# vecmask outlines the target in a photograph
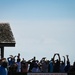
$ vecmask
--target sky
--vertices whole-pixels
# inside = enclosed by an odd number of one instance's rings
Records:
[[[62,56],[70,55],[69,56],[69,57],[72,64],[75,60],[75,0],[0,0],[0,23],[9,23],[12,30],[13,34],[15,38],[16,43],[15,47],[5,47],[4,56],[5,58],[9,57],[9,55],[14,55],[14,56],[18,54],[19,53],[21,54],[21,58],[25,58],[25,60],[28,60],[36,56],[36,59],[41,60],[42,57],[46,57],[46,59],[50,60],[53,56],[55,53],[59,53],[61,58],[61,60],[63,60]]]

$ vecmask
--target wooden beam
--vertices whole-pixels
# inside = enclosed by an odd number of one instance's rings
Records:
[[[15,47],[15,43],[0,43],[0,47]]]

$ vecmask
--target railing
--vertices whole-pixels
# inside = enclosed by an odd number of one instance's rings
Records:
[[[10,73],[12,74],[8,73],[8,75],[75,75],[75,72],[65,73],[24,73],[20,72],[16,72],[14,73]]]
[[[18,72],[14,72],[12,73],[8,73],[8,75],[27,75],[27,73]]]
[[[75,75],[75,72],[69,72],[71,73],[67,73],[67,75]]]

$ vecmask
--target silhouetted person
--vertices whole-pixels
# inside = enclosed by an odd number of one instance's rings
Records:
[[[71,72],[75,72],[75,62],[74,62],[72,67],[70,71]]]
[[[54,57],[57,55],[59,59],[59,60],[57,59],[54,64],[54,72],[60,72],[60,55],[57,53],[53,55],[55,56]]]
[[[65,72],[64,68],[65,69],[65,56],[63,56],[64,60],[64,61],[61,61],[60,67],[60,71],[61,73]]]
[[[6,61],[2,61],[0,68],[0,75],[8,75],[7,66],[7,62]]]
[[[70,64],[69,57],[70,56],[66,55],[67,59],[67,65],[65,67],[65,72],[68,72],[70,69]]]
[[[17,67],[17,72],[21,72],[21,59],[17,57],[17,63],[16,61]]]
[[[27,73],[28,71],[28,62],[27,64],[26,59],[25,61],[23,57],[23,60],[21,62],[21,72]]]
[[[55,59],[52,58],[49,63],[48,70],[48,72],[52,73],[53,71],[53,60]]]
[[[28,64],[30,64],[29,71],[30,72],[32,72],[33,67],[36,65],[36,57],[33,57],[32,59],[28,61]]]

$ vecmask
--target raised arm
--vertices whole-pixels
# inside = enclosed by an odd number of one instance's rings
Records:
[[[63,56],[64,60],[64,65],[65,63],[65,56]]]
[[[66,55],[67,59],[67,62],[71,62],[69,60],[69,55]]]
[[[55,53],[52,59],[54,63],[54,59],[56,55],[56,53]]]
[[[60,54],[57,54],[59,59],[59,61],[61,61]]]

